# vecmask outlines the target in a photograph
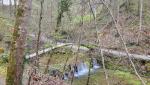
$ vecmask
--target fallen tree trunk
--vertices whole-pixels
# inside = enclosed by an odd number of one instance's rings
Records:
[[[104,53],[105,54],[111,54],[115,56],[113,57],[126,57],[127,56],[126,52],[116,51],[118,50],[105,49],[101,49]],[[150,55],[143,55],[133,54],[129,54],[130,57],[136,59],[143,60],[150,61]]]
[[[50,48],[47,48],[43,50],[41,50],[38,52],[40,56],[41,55],[47,53],[54,49],[56,49],[62,47],[70,48],[70,46],[72,50],[75,51],[77,50],[77,45],[76,45],[72,43],[57,43],[59,44],[55,46]],[[101,49],[104,53],[104,54],[108,55],[106,54],[110,54],[115,55],[112,57],[126,57],[127,56],[126,52],[119,51],[115,50],[107,49]],[[132,58],[140,60],[143,60],[150,61],[150,55],[143,55],[133,54],[129,54],[131,57]],[[32,54],[26,56],[26,59],[30,59],[36,56],[36,53],[32,53]],[[79,50],[87,52],[89,49],[85,47],[81,46],[80,46]]]
[[[53,50],[54,49],[60,48],[66,46],[71,45],[71,43],[57,43],[59,44],[53,47],[48,48],[41,50],[38,51],[38,55],[41,55],[49,52]],[[36,53],[30,53],[32,54],[26,55],[26,59],[31,59],[35,57],[36,57]]]

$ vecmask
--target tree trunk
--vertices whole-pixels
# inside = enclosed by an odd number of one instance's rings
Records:
[[[138,0],[138,5],[137,16],[140,16],[140,1],[142,0]]]
[[[140,9],[139,13],[140,17],[139,15],[140,19],[139,26],[139,30],[137,38],[137,44],[141,44],[139,43],[142,38],[141,37],[142,25],[143,21],[142,16],[143,18],[143,0],[140,0]]]
[[[14,0],[14,7],[13,12],[14,10],[14,15],[16,15],[17,4],[17,0]]]
[[[36,55],[35,66],[39,67],[39,55],[38,57],[39,53],[38,55],[40,41],[41,31],[41,25],[43,12],[43,6],[44,0],[42,0],[41,3],[40,17],[39,22],[39,28],[37,40],[36,51]]]
[[[57,27],[60,27],[63,14],[62,10],[61,12],[58,13],[57,22]],[[59,29],[55,30],[57,33],[58,30]]]
[[[9,6],[10,18],[12,14],[12,2],[13,1],[9,0]]]
[[[19,3],[17,11],[16,19],[14,29],[13,35],[13,39],[11,43],[10,55],[9,56],[8,63],[7,72],[6,85],[22,85],[23,68],[24,66],[25,49],[25,45],[27,30],[29,18],[30,12],[31,8],[30,10],[32,0],[19,0]]]
[[[3,12],[4,5],[4,1],[2,0],[2,10]]]
[[[48,72],[50,61],[51,63],[52,52],[51,52],[48,60],[46,66],[44,73],[47,74]]]

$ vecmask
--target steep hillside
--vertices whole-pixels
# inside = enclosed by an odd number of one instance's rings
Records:
[[[82,7],[79,1],[75,1],[71,2],[73,3],[70,9],[70,14],[65,13],[62,19],[62,26],[58,29],[60,29],[60,34],[58,33],[54,33],[54,31],[57,27],[56,26],[56,21],[58,13],[58,5],[58,1],[57,0],[53,1],[48,1],[46,0],[44,4],[44,8],[43,12],[44,12],[43,16],[42,25],[42,32],[43,36],[52,37],[53,37],[60,41],[65,39],[65,41],[69,35],[69,39],[68,41],[72,42],[77,40],[80,34],[81,33],[83,34],[81,43],[87,44],[90,43],[94,45],[96,41],[96,29],[94,23],[93,16],[89,5],[88,2],[83,6]],[[150,54],[149,45],[150,47],[150,40],[149,42],[150,36],[150,32],[149,28],[150,18],[149,11],[150,7],[147,3],[150,1],[146,0],[144,1],[142,29],[139,44],[137,44],[137,37],[139,34],[139,24],[138,7],[138,3],[136,3],[132,0],[131,2],[130,0],[130,6],[128,11],[125,10],[125,8],[124,3],[120,1],[120,4],[117,4],[121,7],[119,10],[119,14],[117,19],[119,23],[117,23],[121,26],[119,28],[129,49],[131,53],[143,54]],[[105,7],[104,5],[102,8],[102,4],[97,1],[95,1],[91,3],[94,8],[94,6],[96,7],[97,15],[96,20],[97,18],[97,26],[100,37],[101,42],[100,42],[103,46],[104,48],[119,49],[123,50],[122,41],[121,42],[118,34],[115,28],[114,23],[111,19],[111,17],[108,11]],[[10,10],[9,6],[5,6],[4,8],[7,9],[2,11],[0,21],[0,25],[1,35],[6,36],[10,36],[11,30],[12,30],[14,17],[12,16],[10,17],[8,10]],[[35,0],[33,0],[32,12],[31,17],[31,23],[29,27],[30,29],[28,30],[29,34],[33,34],[36,35],[37,33],[39,18],[40,2]],[[84,24],[85,25],[81,26],[82,17],[83,15],[83,20]],[[70,16],[71,20],[70,22],[69,18]],[[84,31],[84,32],[80,32],[80,31]]]

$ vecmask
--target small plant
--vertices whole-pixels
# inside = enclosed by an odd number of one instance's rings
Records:
[[[3,64],[8,62],[8,55],[9,57],[8,53],[3,53],[5,54],[0,55],[0,64]]]

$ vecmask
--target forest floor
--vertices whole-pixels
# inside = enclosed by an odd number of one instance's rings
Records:
[[[141,85],[141,84],[137,77],[133,74],[132,73],[118,70],[113,70],[109,69],[107,70],[109,75],[109,80],[111,84],[112,85]],[[59,69],[61,71],[65,62],[63,62],[69,57],[68,63],[72,63],[74,60],[73,55],[70,53],[62,53],[64,54],[57,52],[59,53],[55,53],[51,58],[51,61],[49,65],[50,65],[50,69]],[[104,72],[102,68],[100,68],[100,69],[93,73],[91,73],[90,81],[90,85],[107,85],[106,82]],[[0,85],[5,85],[6,68],[6,65],[4,64],[1,66],[0,67],[1,68],[0,71],[1,73],[0,73],[1,77],[0,75]],[[87,77],[87,75],[77,78],[74,79],[73,85],[86,85]],[[42,70],[43,71],[45,67],[46,63],[50,56],[48,55],[46,55],[41,58],[40,59],[40,65],[41,65],[40,67]],[[86,55],[80,54],[79,55],[79,59],[85,59],[83,60],[87,61],[89,60]],[[150,85],[150,78],[143,78],[146,82],[147,80],[147,85]],[[27,73],[23,76],[26,77],[24,81],[24,83],[27,82],[27,78],[28,74]],[[29,65],[27,63],[25,66],[25,71],[26,71],[28,67],[29,69]],[[70,80],[65,80],[66,83],[70,83]],[[1,75],[2,73],[4,75]]]

